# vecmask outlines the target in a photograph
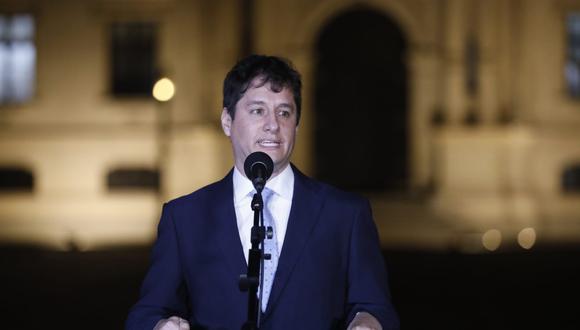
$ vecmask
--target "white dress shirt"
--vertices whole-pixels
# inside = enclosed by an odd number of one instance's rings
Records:
[[[283,171],[266,183],[266,187],[274,192],[268,201],[268,205],[264,205],[270,212],[273,218],[275,227],[278,247],[278,252],[281,253],[288,222],[292,201],[294,186],[294,174],[289,164]],[[251,229],[253,226],[254,212],[251,208],[251,203],[255,190],[250,180],[240,173],[240,171],[234,166],[233,180],[234,202],[238,230],[243,249],[244,254],[247,264],[249,251],[251,247]]]

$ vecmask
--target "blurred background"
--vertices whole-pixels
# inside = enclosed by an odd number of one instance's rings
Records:
[[[293,162],[308,175],[370,198],[389,273],[393,299],[405,329],[579,329],[580,259],[580,0],[24,0],[0,0],[0,299],[2,322],[10,328],[121,329],[129,307],[135,302],[147,265],[162,203],[222,178],[232,166],[231,149],[219,125],[222,79],[237,59],[252,52],[288,57],[303,75],[303,112]]]

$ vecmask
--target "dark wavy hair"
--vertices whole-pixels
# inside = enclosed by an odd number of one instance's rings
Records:
[[[251,55],[238,61],[226,76],[224,80],[223,91],[223,107],[226,108],[230,116],[234,119],[237,104],[249,87],[251,82],[258,77],[262,79],[258,85],[253,87],[260,87],[269,82],[272,90],[277,93],[280,92],[285,88],[289,88],[292,92],[297,109],[297,125],[299,121],[301,112],[301,76],[290,61],[281,57],[260,55]]]

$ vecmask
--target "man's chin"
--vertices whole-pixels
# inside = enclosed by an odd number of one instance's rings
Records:
[[[289,161],[283,161],[279,162],[275,162],[274,165],[274,172],[279,173],[281,172],[290,164]]]
[[[270,148],[258,148],[258,149],[254,151],[260,151],[265,153],[272,158],[273,162],[275,163],[279,162],[281,158],[279,150]]]

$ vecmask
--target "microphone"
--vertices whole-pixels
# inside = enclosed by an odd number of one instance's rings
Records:
[[[244,163],[244,170],[247,177],[251,180],[254,187],[258,193],[261,193],[268,179],[272,174],[274,165],[272,159],[267,154],[263,152],[258,151],[250,154],[246,159]]]

